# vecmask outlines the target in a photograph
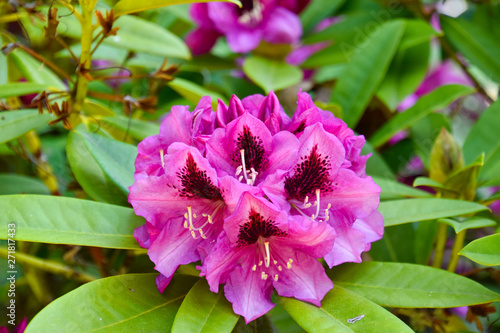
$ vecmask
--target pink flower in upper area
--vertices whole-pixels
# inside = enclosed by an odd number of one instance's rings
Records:
[[[296,112],[290,120],[273,92],[266,96],[254,95],[241,99],[233,95],[228,105],[220,101],[214,112],[208,97],[203,98],[193,112],[182,106],[175,106],[162,123],[159,134],[145,139],[138,147],[135,182],[130,189],[129,200],[136,214],[146,218],[146,224],[136,229],[134,235],[141,246],[148,249],[148,254],[158,272],[157,285],[161,292],[166,287],[179,265],[201,261],[202,275],[206,276],[212,290],[217,292],[219,283],[225,283],[226,296],[233,304],[234,311],[244,316],[247,322],[260,316],[273,307],[270,298],[273,288],[282,296],[291,296],[319,305],[326,292],[333,287],[317,258],[323,257],[330,266],[350,261],[360,262],[362,252],[370,249],[371,243],[381,238],[383,233],[383,219],[378,210],[380,189],[365,172],[367,156],[361,156],[361,149],[365,142],[364,137],[356,135],[343,121],[316,106],[308,94],[299,92]]]
[[[403,111],[414,105],[420,97],[429,93],[441,86],[449,84],[459,84],[473,86],[473,84],[469,78],[450,60],[446,60],[429,72],[429,73],[414,93],[406,97],[397,108],[399,111]]]
[[[226,218],[224,225],[224,231],[203,265],[202,272],[206,276],[212,291],[218,292],[219,283],[225,283],[225,294],[228,300],[232,302],[235,313],[244,316],[247,323],[269,311],[274,305],[270,300],[273,288],[282,296],[294,297],[320,306],[320,301],[333,286],[332,282],[326,275],[323,267],[316,259],[326,254],[332,247],[336,232],[326,224],[315,223],[299,216],[292,217],[275,207],[263,198],[258,198],[245,191],[233,214]]]
[[[292,44],[298,41],[302,33],[301,23],[296,13],[280,5],[278,0],[241,0],[242,7],[229,3],[203,3],[191,5],[190,14],[199,27],[186,36],[186,42],[195,55],[209,52],[219,36],[224,35],[232,52],[246,53],[254,49],[263,41],[274,44]],[[299,8],[301,2],[287,1],[287,7]]]

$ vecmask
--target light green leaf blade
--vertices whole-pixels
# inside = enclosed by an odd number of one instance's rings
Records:
[[[444,223],[449,225],[454,229],[456,234],[464,230],[481,228],[486,227],[493,226],[497,225],[495,221],[487,218],[478,217],[474,217],[462,222],[451,219],[439,219],[438,222]]]
[[[445,38],[468,59],[493,80],[500,84],[500,60],[498,56],[500,53],[500,45],[497,38],[488,31],[476,24],[465,19],[457,18],[453,18],[442,15],[440,19],[441,26],[445,34]]]
[[[302,71],[297,67],[290,65],[283,61],[274,60],[255,56],[250,56],[245,59],[243,66],[243,70],[248,77],[268,93],[272,90],[277,91],[294,85],[298,83],[302,80]]]
[[[432,92],[420,98],[416,104],[404,112],[398,114],[382,126],[369,140],[375,148],[379,147],[385,143],[395,134],[399,131],[404,129],[412,125],[430,113],[445,107],[454,100],[462,96],[472,93],[475,90],[471,87],[458,85],[447,85],[438,88]]]
[[[69,135],[67,140],[66,151],[69,164],[76,179],[80,185],[91,198],[97,201],[120,205],[127,205],[127,196],[109,177],[98,163],[80,133],[73,131]]]
[[[126,274],[100,279],[86,284],[68,293],[52,302],[34,317],[26,329],[26,333],[73,332],[73,333],[86,332],[169,332],[176,312],[184,298],[197,279],[191,276],[175,276],[172,280],[164,293],[160,294],[155,285],[155,278],[157,274]]]
[[[45,185],[45,184],[38,179],[21,175],[13,174],[0,174],[0,195],[21,194],[40,194],[49,195],[50,193],[49,189]]]
[[[395,199],[397,198],[414,197],[418,198],[419,197],[425,198],[426,197],[431,197],[432,195],[428,192],[413,188],[403,184],[391,179],[379,177],[372,177],[376,184],[381,187],[381,200]]]
[[[146,137],[159,134],[160,125],[157,123],[150,122],[138,119],[135,119],[122,116],[115,116],[113,117],[107,117],[103,119],[103,121],[121,130],[130,134],[134,139],[141,140],[145,139]]]
[[[116,25],[120,27],[116,35],[106,38],[103,43],[114,46],[137,52],[142,52],[165,57],[170,57],[184,59],[191,59],[190,51],[182,39],[169,31],[158,25],[138,17],[130,16],[122,16],[116,21]]]
[[[46,89],[46,85],[44,84],[29,82],[24,83],[20,82],[11,82],[11,83],[0,85],[0,98],[5,98],[9,97],[26,95],[27,94],[38,93]]]
[[[225,101],[225,98],[221,95],[215,92],[208,90],[203,87],[196,84],[190,81],[180,78],[175,78],[173,81],[169,82],[169,86],[178,93],[189,101],[196,105],[203,96],[210,96],[212,100],[211,104],[213,109],[216,110],[218,99]]]
[[[89,151],[103,171],[124,193],[128,194],[128,187],[132,185],[134,181],[133,175],[135,170],[134,163],[137,153],[137,147],[132,145],[98,135],[93,133],[81,131],[76,131],[74,135],[80,135]]]
[[[201,279],[193,287],[186,296],[178,311],[173,324],[172,331],[174,333],[194,332],[207,333],[211,332],[216,333],[231,332],[240,317],[233,312],[231,304],[226,299],[223,292],[215,293],[211,292],[206,279]]]
[[[419,198],[412,199],[385,201],[381,203],[378,209],[384,217],[384,226],[389,226],[412,222],[423,221],[474,213],[481,211],[488,210],[486,206],[473,202],[459,200],[436,198]]]
[[[46,85],[46,89],[52,90],[65,91],[68,89],[61,79],[51,71],[48,67],[26,53],[21,50],[17,49],[12,52],[9,55],[13,61],[17,68],[28,81],[32,82]]]
[[[385,75],[398,46],[405,29],[405,21],[395,20],[380,26],[367,40],[358,50],[340,76],[331,97],[331,102],[339,104],[342,108],[344,116],[344,121],[351,127],[355,127],[369,102]]]
[[[381,332],[414,332],[400,320],[388,311],[365,298],[355,293],[344,288],[343,286],[335,285],[333,290],[327,293],[321,303],[321,307],[297,300],[293,298],[278,297],[279,301],[296,322],[308,332]],[[360,319],[353,322],[356,317]]]
[[[459,254],[468,258],[480,264],[488,266],[493,266],[500,265],[500,233],[487,236],[475,240],[471,242],[460,251]]]
[[[344,264],[330,271],[335,286],[341,286],[359,294],[382,306],[396,307],[431,308],[456,307],[486,303],[500,300],[500,295],[488,289],[474,281],[456,274],[428,266],[402,263],[374,262],[364,262],[360,264]]]
[[[17,110],[15,111],[6,111],[0,112],[0,144],[14,139],[28,132],[48,123],[50,120],[55,119],[53,115],[48,113],[40,115],[37,110]]]
[[[206,2],[216,1],[225,2],[230,2],[236,4],[241,7],[240,1],[236,0],[144,0],[140,1],[134,0],[120,0],[113,8],[114,13],[118,16],[131,13],[138,12],[150,9],[154,9],[166,6],[176,5],[177,4],[184,4]]]
[[[67,244],[111,248],[134,249],[140,248],[133,236],[134,229],[145,223],[144,219],[135,215],[133,209],[86,200],[62,197],[35,195],[6,195],[0,197],[0,223],[1,239],[7,237],[7,224],[16,223],[16,240],[24,241],[59,244]]]

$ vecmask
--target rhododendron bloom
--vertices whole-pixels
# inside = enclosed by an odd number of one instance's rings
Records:
[[[317,259],[323,257],[330,267],[346,262],[361,262],[361,253],[370,249],[371,243],[381,238],[383,233],[383,219],[378,210],[380,189],[365,172],[367,156],[361,156],[361,149],[365,142],[364,137],[356,135],[343,121],[316,106],[308,94],[299,92],[296,113],[290,118],[284,111],[273,92],[266,96],[254,95],[241,99],[233,95],[228,104],[219,101],[216,111],[212,110],[210,98],[204,97],[192,113],[186,107],[174,106],[171,113],[162,122],[159,134],[144,140],[138,147],[135,181],[130,190],[129,201],[138,215],[145,217],[146,224],[136,229],[134,236],[144,248],[160,273],[156,282],[160,291],[166,287],[179,265],[201,261],[201,275],[206,276],[212,291],[217,291],[219,283],[226,284],[224,290],[236,313],[243,315],[247,322],[261,316],[274,306],[270,301],[273,288],[282,296],[290,296],[319,305],[322,298],[334,286]]]
[[[277,0],[241,0],[242,7],[229,3],[203,3],[191,5],[190,14],[199,26],[186,37],[186,42],[194,54],[200,54],[210,51],[219,36],[225,35],[229,46],[233,52],[245,53],[255,49],[262,40],[274,44],[291,44],[297,42],[302,34],[302,26],[297,14],[287,8],[299,9],[304,7],[304,4],[287,1],[284,8]]]
[[[279,210],[263,198],[257,198],[246,191],[242,197],[234,213],[225,220],[224,227],[225,232],[221,234],[217,244],[204,263],[203,272],[206,276],[212,291],[217,292],[220,283],[225,283],[225,296],[232,302],[235,313],[243,315],[247,323],[269,311],[274,305],[270,301],[273,286],[281,296],[291,296],[319,305],[322,298],[334,285],[326,275],[323,266],[314,258],[319,258],[328,252],[334,243],[335,231],[327,225],[315,223],[301,217],[291,217],[284,212]]]

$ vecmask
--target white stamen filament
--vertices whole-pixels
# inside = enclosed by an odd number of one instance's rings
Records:
[[[321,205],[320,196],[321,194],[320,189],[316,189],[315,193],[316,197],[316,201],[312,204],[309,202],[309,198],[307,195],[302,205],[298,205],[291,202],[292,209],[293,208],[303,216],[309,218],[314,221],[320,222],[324,222],[328,221],[330,217],[329,212],[331,206],[330,202],[324,210],[324,214],[320,214],[321,212]],[[307,215],[302,211],[311,207],[311,206],[315,206],[316,210],[315,214],[309,215],[311,216]]]
[[[245,151],[246,150],[242,149],[240,151],[242,164],[236,168],[236,170],[235,177],[239,176],[237,180],[241,181],[245,179],[246,184],[254,186],[258,173],[252,166],[248,171],[246,167],[245,156]],[[238,175],[243,174],[240,176]]]
[[[164,168],[164,150],[162,149],[160,149],[160,155],[162,168]]]
[[[264,242],[265,250],[265,255],[264,259],[265,263],[265,267],[268,268],[270,264],[270,257],[269,242],[267,241]]]
[[[192,212],[192,208],[191,206],[187,206],[187,208],[188,212],[184,214],[185,219],[184,224],[184,228],[189,229],[193,238],[196,239],[196,235],[195,231],[197,231],[199,234],[201,238],[206,239],[207,237],[203,231],[203,228],[208,224],[212,224],[213,222],[211,216],[211,215],[203,213],[202,215],[203,217],[207,217],[207,221],[200,227],[195,227],[193,223],[193,218],[197,218],[197,214],[193,214]]]

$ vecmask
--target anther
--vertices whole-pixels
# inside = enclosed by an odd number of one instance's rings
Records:
[[[288,263],[285,265],[287,265],[287,269],[291,269],[292,266],[290,262],[286,262]]]
[[[282,265],[278,266],[278,270],[281,271],[282,271],[282,266],[280,266]]]
[[[268,276],[265,272],[262,272],[261,275],[261,279],[263,280],[267,280]]]
[[[258,266],[262,266],[263,262],[264,261],[259,261]]]
[[[257,267],[257,265],[253,265],[252,270],[252,271],[256,271]]]
[[[277,273],[274,277],[274,279],[277,283],[278,279],[278,275]]]

